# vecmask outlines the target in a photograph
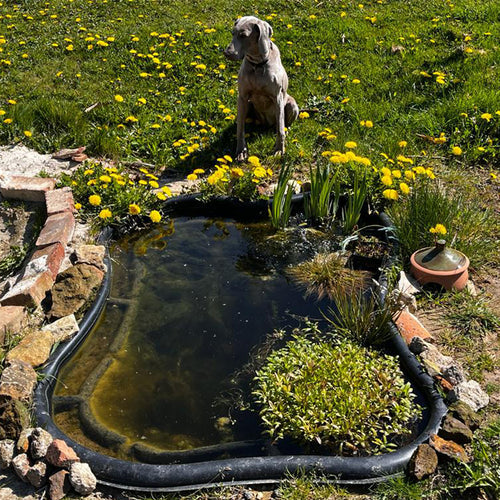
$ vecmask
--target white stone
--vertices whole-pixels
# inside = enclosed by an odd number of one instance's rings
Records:
[[[419,283],[412,277],[405,272],[401,270],[399,281],[396,289],[402,293],[406,295],[415,295],[422,292],[422,289]]]
[[[79,326],[74,314],[71,314],[55,321],[47,325],[42,328],[43,331],[50,331],[53,335],[55,342],[63,342],[73,337],[79,330]]]
[[[27,279],[35,277],[39,274],[49,270],[47,263],[48,255],[44,255],[40,257],[29,262],[26,266],[23,275],[22,280]]]
[[[76,492],[82,495],[88,495],[93,492],[96,486],[97,482],[96,478],[92,472],[89,465],[85,463],[75,462],[70,465],[70,477],[69,475],[70,482]]]
[[[458,400],[466,403],[476,412],[485,407],[489,404],[489,397],[485,391],[481,387],[478,382],[472,380],[466,381],[459,384],[448,394],[448,398],[453,402]]]
[[[13,440],[10,439],[0,440],[0,469],[7,469],[11,464],[13,457],[14,457],[15,443]]]

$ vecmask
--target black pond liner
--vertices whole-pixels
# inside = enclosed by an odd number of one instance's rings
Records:
[[[418,445],[427,441],[432,433],[436,433],[447,410],[442,398],[434,386],[433,380],[425,371],[399,334],[395,325],[390,324],[394,334],[389,343],[390,350],[398,355],[404,373],[424,396],[428,409],[425,427],[419,436],[410,443],[392,452],[374,456],[352,457],[317,455],[292,455],[264,456],[211,460],[179,464],[153,464],[132,462],[109,457],[86,448],[65,435],[54,423],[51,416],[51,401],[59,369],[72,355],[100,317],[106,302],[111,282],[111,263],[108,255],[106,261],[108,269],[95,301],[80,323],[80,331],[73,339],[57,348],[42,372],[43,378],[35,390],[35,413],[38,425],[44,428],[56,438],[65,440],[76,452],[83,462],[89,463],[100,484],[120,489],[150,492],[182,491],[236,484],[252,485],[277,483],[289,474],[312,472],[323,475],[333,482],[359,485],[379,482],[403,472]],[[186,195],[169,199],[165,204],[165,210],[180,215],[224,216],[250,220],[267,216],[269,201],[244,202],[229,198],[221,197],[203,203],[198,195]],[[393,248],[386,266],[393,265],[398,242],[391,237]],[[392,224],[386,214],[380,214],[377,221],[388,229]],[[294,210],[298,211],[302,203],[302,195],[296,195],[293,200]],[[381,296],[383,300],[388,289],[381,278]],[[199,453],[195,448],[194,454]]]

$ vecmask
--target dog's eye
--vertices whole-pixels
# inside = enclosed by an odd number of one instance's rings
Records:
[[[238,34],[239,39],[240,38],[244,38],[248,37],[248,34],[243,32],[242,32]]]

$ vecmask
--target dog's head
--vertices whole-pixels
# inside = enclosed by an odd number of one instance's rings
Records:
[[[237,20],[234,25],[232,31],[233,37],[231,42],[225,50],[224,55],[229,59],[234,61],[243,59],[247,53],[253,56],[259,56],[267,59],[270,48],[270,40],[273,32],[271,27],[268,23],[253,16],[246,16]]]

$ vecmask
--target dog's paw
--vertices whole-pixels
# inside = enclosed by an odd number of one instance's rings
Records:
[[[248,151],[246,148],[243,151],[239,152],[236,153],[236,161],[241,162],[243,162],[247,160],[249,156]]]
[[[285,153],[285,149],[284,144],[283,146],[275,147],[273,152],[274,156],[279,157],[284,155]]]

